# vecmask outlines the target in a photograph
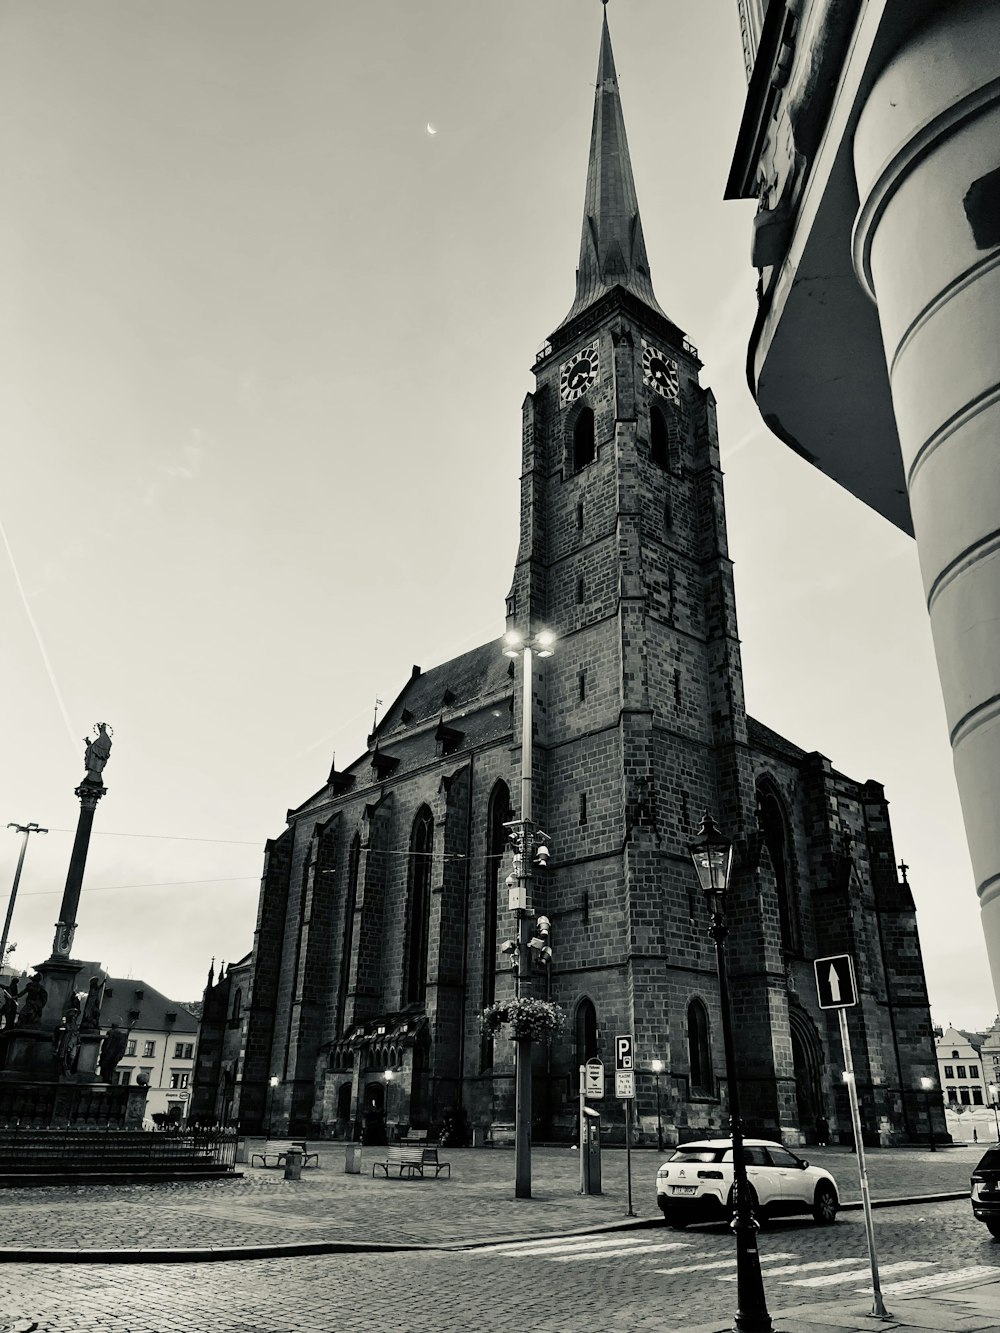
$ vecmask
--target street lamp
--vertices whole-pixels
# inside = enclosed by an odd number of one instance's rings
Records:
[[[664,1063],[660,1059],[656,1058],[651,1061],[651,1067],[654,1074],[655,1084],[657,1119],[657,1140],[658,1152],[663,1150],[663,1138],[661,1116],[660,1087],[659,1083],[660,1075],[664,1068]]]
[[[12,828],[23,835],[9,901],[5,919],[0,937],[0,971],[2,971],[6,960],[7,949],[6,948],[24,859],[29,836],[33,833],[47,834],[48,830],[41,827],[36,823],[30,823],[24,826],[14,823],[8,823],[8,829]]]
[[[997,1133],[997,1139],[999,1145],[1000,1143],[1000,1114],[998,1114],[998,1093],[1000,1090],[996,1084],[990,1084],[988,1088],[991,1107],[994,1111]]]
[[[725,917],[725,903],[733,862],[733,845],[718,830],[710,814],[705,812],[697,841],[689,845],[689,851],[707,900],[712,920],[710,932],[716,946],[733,1149],[734,1190],[734,1216],[730,1224],[736,1238],[738,1304],[733,1327],[735,1333],[769,1333],[773,1326],[766,1305],[756,1235],[759,1225],[753,1214],[745,1160],[725,945],[729,930]]]
[[[280,1079],[276,1075],[270,1077],[267,1110],[267,1137],[270,1138],[271,1134],[271,1129],[274,1093],[279,1083]]]
[[[387,1068],[384,1075],[386,1087],[385,1102],[385,1113],[387,1132],[387,1143],[388,1141],[388,1128],[391,1123],[390,1110],[390,1091],[394,1075],[393,1071]],[[398,1125],[397,1127],[397,1139],[398,1137]]]
[[[509,824],[511,840],[515,848],[513,886],[509,903],[515,910],[517,919],[517,955],[516,994],[523,997],[530,992],[531,964],[528,915],[533,863],[545,866],[549,854],[546,837],[535,829],[532,818],[533,654],[545,659],[553,654],[556,637],[552,630],[542,629],[530,637],[512,629],[504,637],[504,655],[513,658],[522,657],[521,818]],[[515,1198],[531,1198],[531,1045],[528,1037],[515,1040],[516,1067],[515,1084]]]
[[[928,1129],[931,1151],[936,1151],[936,1145],[931,1113],[931,1092],[935,1086],[934,1080],[930,1077],[922,1076],[920,1079],[920,1086],[924,1093],[928,1124]]]

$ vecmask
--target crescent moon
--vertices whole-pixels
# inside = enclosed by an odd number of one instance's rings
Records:
[[[437,129],[429,122],[427,122],[426,129],[427,134],[432,136],[437,134]]]

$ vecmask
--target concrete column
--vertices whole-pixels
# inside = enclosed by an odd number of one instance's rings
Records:
[[[860,115],[853,147],[860,202],[854,237],[854,267],[878,309],[929,614],[948,720],[955,767],[995,987],[1000,998],[1000,685],[1000,62],[1000,6],[976,0],[956,0],[914,35],[879,76]]]

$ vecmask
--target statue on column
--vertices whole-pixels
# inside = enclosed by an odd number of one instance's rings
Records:
[[[85,756],[84,760],[86,773],[84,781],[89,782],[103,786],[102,773],[110,754],[112,742],[105,722],[98,722],[96,726],[97,734],[94,739],[84,738],[85,750]]]
[[[3,998],[0,1002],[0,1023],[6,1029],[14,1028],[18,1014],[18,1003],[20,998],[18,990],[18,980],[15,976],[8,985],[0,987],[0,992]]]
[[[89,983],[89,988],[84,1001],[81,1025],[82,1030],[93,1030],[100,1027],[100,1013],[103,1000],[104,982],[99,976],[91,976]]]
[[[104,1082],[111,1082],[111,1078],[114,1071],[124,1054],[128,1039],[128,1033],[122,1030],[117,1023],[112,1023],[102,1042],[98,1061],[101,1078]]]
[[[31,978],[25,988],[23,995],[24,1002],[18,1017],[18,1025],[25,1027],[38,1026],[48,995],[46,988],[44,987],[37,972]]]
[[[61,1071],[66,1074],[75,1072],[80,1046],[80,1026],[81,1012],[79,995],[74,995],[66,1012],[53,1037],[55,1057]]]

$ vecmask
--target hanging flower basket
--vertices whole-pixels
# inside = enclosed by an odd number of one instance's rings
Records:
[[[565,1024],[565,1012],[557,1005],[548,1001],[527,997],[492,1004],[483,1011],[481,1022],[482,1033],[488,1038],[494,1037],[505,1024],[509,1025],[509,1037],[513,1040],[539,1040],[562,1031]]]

